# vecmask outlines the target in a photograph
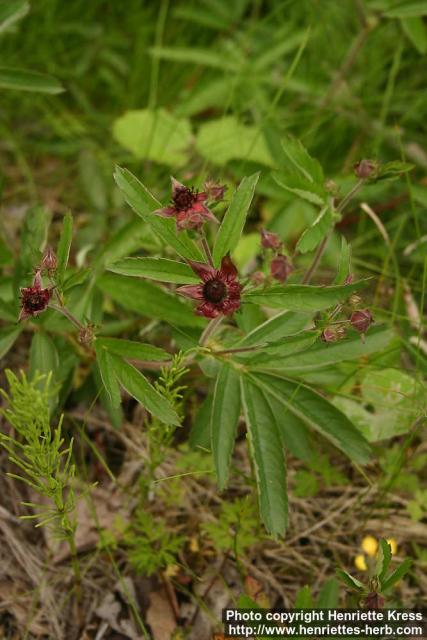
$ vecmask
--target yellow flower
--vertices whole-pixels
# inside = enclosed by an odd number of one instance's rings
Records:
[[[393,556],[396,555],[397,551],[397,543],[395,539],[394,538],[391,538],[387,539],[387,541],[388,545],[389,544],[391,548],[391,552]]]
[[[369,535],[365,536],[363,540],[361,545],[363,550],[368,556],[373,557],[376,555],[378,548],[378,542],[373,536]]]
[[[360,554],[355,557],[355,567],[361,571],[367,571],[367,566],[364,554]]]

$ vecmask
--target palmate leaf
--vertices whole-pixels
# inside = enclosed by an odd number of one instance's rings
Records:
[[[222,490],[226,487],[228,478],[228,472],[235,441],[238,421],[240,414],[241,405],[240,392],[240,381],[239,376],[230,365],[224,362],[217,377],[214,393],[211,412],[211,438],[212,450],[217,476],[219,488]]]
[[[203,254],[197,246],[191,239],[186,231],[181,231],[178,235],[175,220],[161,217],[152,213],[163,206],[136,177],[129,171],[120,167],[116,167],[114,178],[126,201],[141,218],[150,225],[155,234],[160,238],[165,246],[171,247],[181,256],[185,258],[200,261],[204,260]]]
[[[288,509],[285,459],[283,446],[271,408],[258,386],[253,383],[252,377],[242,376],[241,380],[243,405],[259,496],[260,510],[261,517],[268,531],[274,536],[283,535],[286,529],[288,520]]]
[[[259,176],[259,172],[248,177],[244,177],[236,191],[234,193],[227,211],[223,219],[217,235],[213,251],[213,259],[216,266],[218,267],[223,256],[235,249],[240,238],[246,219],[247,214],[252,201]]]
[[[324,436],[351,459],[358,463],[367,463],[371,452],[369,444],[353,424],[345,415],[318,393],[306,385],[275,375],[258,373],[250,375],[253,384],[258,386],[266,395],[270,394],[272,397],[306,424]]]

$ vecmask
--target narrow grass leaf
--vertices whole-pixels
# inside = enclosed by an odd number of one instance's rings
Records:
[[[63,219],[62,229],[57,248],[57,263],[56,276],[57,282],[61,285],[63,282],[69,258],[73,232],[73,219],[71,214],[67,213]]]
[[[54,78],[48,75],[32,71],[22,69],[0,66],[0,87],[2,88],[19,90],[51,94],[57,94],[64,91],[62,85]]]
[[[30,11],[30,3],[26,0],[9,0],[0,4],[0,34],[6,30],[12,25],[24,17]]]

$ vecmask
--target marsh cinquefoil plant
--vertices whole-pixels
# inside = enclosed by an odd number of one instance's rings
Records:
[[[25,321],[39,324],[45,336],[54,328],[61,335],[76,326],[82,347],[78,354],[93,368],[94,378],[102,383],[101,397],[114,423],[120,425],[121,388],[135,398],[167,430],[181,424],[181,417],[165,390],[152,384],[142,371],[155,371],[171,365],[174,355],[162,348],[136,340],[108,337],[108,322],[98,331],[104,320],[100,303],[104,294],[126,310],[166,324],[187,368],[199,370],[208,392],[204,407],[205,422],[192,439],[193,444],[210,442],[220,491],[227,486],[237,428],[241,415],[245,420],[259,497],[260,515],[268,531],[274,535],[283,534],[287,524],[286,449],[305,460],[311,456],[310,429],[318,432],[357,464],[364,464],[370,457],[370,444],[346,414],[306,382],[310,372],[381,351],[393,340],[393,331],[377,323],[371,328],[372,316],[359,294],[368,281],[354,281],[350,264],[350,248],[342,238],[341,257],[335,278],[328,284],[312,284],[320,260],[337,223],[355,194],[371,182],[394,176],[411,168],[402,162],[385,165],[366,161],[357,165],[354,186],[341,197],[336,186],[326,180],[321,167],[296,139],[286,138],[278,163],[283,169],[272,176],[281,189],[318,207],[318,216],[302,234],[292,255],[279,236],[264,230],[260,239],[259,265],[239,271],[236,252],[255,193],[260,173],[243,178],[230,200],[220,223],[216,204],[224,197],[224,187],[208,181],[201,192],[172,180],[172,204],[163,204],[133,175],[125,169],[116,169],[115,180],[125,199],[138,216],[154,256],[125,257],[124,246],[139,247],[126,239],[134,228],[129,227],[95,256],[92,270],[66,269],[71,240],[71,217],[67,215],[57,251],[57,265],[47,265],[44,257],[37,270],[51,283],[47,286],[36,280],[41,291],[49,290],[46,312]],[[302,255],[314,253],[307,269],[298,265]],[[49,306],[62,313],[65,324],[56,323]],[[183,295],[197,301],[193,308],[182,299]],[[56,351],[56,344],[50,340],[49,351]]]

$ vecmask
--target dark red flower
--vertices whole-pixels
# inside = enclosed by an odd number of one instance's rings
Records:
[[[290,274],[294,270],[289,260],[285,255],[279,254],[271,261],[270,268],[270,272],[272,277],[277,280],[281,282],[285,282]]]
[[[357,310],[352,313],[350,318],[350,322],[353,328],[357,331],[362,334],[366,333],[373,320],[371,312],[367,309],[363,309],[361,310]]]
[[[32,317],[36,316],[43,312],[47,307],[51,296],[51,289],[46,288],[42,288],[42,282],[39,269],[36,273],[31,287],[21,288],[21,304],[22,306],[18,321],[23,320],[31,316]]]
[[[200,301],[199,305],[196,309],[196,314],[211,318],[215,318],[221,314],[226,315],[230,315],[240,307],[240,296],[241,286],[237,279],[238,271],[227,254],[222,260],[220,269],[216,269],[210,265],[193,261],[188,261],[193,270],[201,279],[203,283],[196,285],[186,285],[178,288],[177,292],[187,297]]]
[[[270,249],[278,250],[282,246],[282,242],[277,234],[269,232],[262,228],[261,232],[261,244],[263,248]]]
[[[191,188],[187,187],[176,180],[172,177],[172,201],[171,206],[160,209],[154,212],[157,215],[164,217],[174,217],[176,220],[177,230],[192,229],[200,229],[206,220],[210,220],[218,222],[213,214],[204,203],[208,200],[208,194],[205,192],[198,192]]]

